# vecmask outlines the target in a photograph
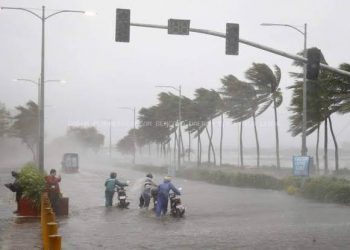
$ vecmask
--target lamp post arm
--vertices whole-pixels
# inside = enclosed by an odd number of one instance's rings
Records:
[[[49,15],[46,17],[45,16],[45,20],[46,20],[51,17],[61,13],[80,13],[84,14],[85,12],[85,11],[69,10],[61,10],[63,11],[59,11]]]
[[[289,27],[296,30],[297,31],[303,35],[304,35],[304,32],[296,27],[292,25],[286,24],[269,23],[263,23],[260,25],[265,26],[280,26]]]
[[[154,87],[161,88],[171,88],[177,91],[179,91],[179,89],[173,86],[163,85],[159,85]]]
[[[0,7],[0,9],[15,10],[21,10],[29,13],[33,15],[41,20],[42,20],[42,17],[34,12],[25,8],[9,7]]]
[[[26,79],[18,78],[20,79],[16,79],[13,81],[24,81],[33,83],[37,85],[38,85],[38,82],[32,81],[34,80]]]

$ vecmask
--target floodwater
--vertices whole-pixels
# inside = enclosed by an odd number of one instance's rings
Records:
[[[307,201],[301,198],[293,197],[278,191],[247,189],[228,187],[181,179],[172,179],[175,185],[183,188],[182,200],[187,209],[185,218],[179,219],[168,217],[158,219],[150,212],[138,209],[138,200],[139,190],[133,184],[143,177],[143,173],[121,168],[98,164],[93,167],[81,166],[81,172],[77,174],[62,174],[61,188],[64,195],[70,197],[70,214],[68,218],[59,218],[59,233],[63,236],[63,249],[166,249],[260,249],[322,249],[326,250],[339,249],[349,249],[350,243],[350,207],[333,204],[324,204]],[[116,171],[121,179],[132,181],[127,189],[127,193],[131,202],[130,209],[121,210],[115,207],[108,209],[104,207],[104,181],[108,176],[110,171]],[[156,181],[161,181],[161,176],[155,176]]]

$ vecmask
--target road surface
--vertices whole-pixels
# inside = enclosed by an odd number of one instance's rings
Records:
[[[89,249],[235,249],[285,249],[315,249],[320,250],[349,249],[350,243],[350,207],[333,204],[325,204],[307,201],[301,198],[291,196],[279,191],[236,188],[209,184],[202,182],[192,181],[181,179],[172,179],[175,185],[183,188],[182,200],[186,207],[186,217],[182,219],[167,217],[160,219],[155,218],[153,214],[139,209],[137,205],[139,192],[137,183],[143,177],[144,173],[106,165],[97,164],[89,167],[82,165],[80,173],[76,174],[62,174],[61,188],[64,195],[70,197],[70,217],[59,219],[59,232],[62,236],[64,249],[84,250]],[[122,210],[115,207],[111,208],[104,208],[104,182],[111,171],[116,171],[121,179],[129,179],[131,183],[127,190],[131,203],[130,209]],[[158,182],[162,180],[162,176],[155,176]]]

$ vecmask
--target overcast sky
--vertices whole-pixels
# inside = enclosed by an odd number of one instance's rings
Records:
[[[264,22],[295,24],[302,29],[304,23],[308,23],[308,47],[316,46],[321,49],[330,65],[335,67],[344,62],[350,63],[349,46],[350,42],[349,21],[350,2],[345,0],[254,0],[181,0],[173,1],[161,0],[95,1],[83,0],[38,1],[2,0],[0,6],[33,8],[39,13],[42,5],[46,6],[48,12],[65,9],[97,11],[97,16],[90,17],[79,14],[65,13],[49,18],[46,24],[46,80],[57,79],[67,80],[66,84],[46,83],[46,133],[48,140],[64,134],[68,125],[94,124],[108,137],[108,124],[103,119],[110,119],[114,120],[113,133],[113,143],[121,138],[132,126],[132,112],[127,110],[119,110],[118,107],[148,107],[157,103],[157,95],[161,90],[154,87],[156,85],[182,85],[183,94],[192,98],[195,89],[202,87],[213,89],[220,89],[220,78],[231,73],[243,80],[245,71],[255,62],[279,66],[282,71],[281,87],[284,94],[284,104],[278,111],[280,121],[281,145],[285,147],[298,147],[301,142],[300,137],[294,138],[287,132],[289,125],[288,118],[290,114],[287,109],[290,101],[290,92],[285,89],[294,83],[287,73],[298,69],[291,66],[292,60],[244,45],[240,46],[239,56],[225,56],[225,39],[192,33],[188,36],[169,36],[166,30],[131,27],[131,43],[118,43],[114,42],[115,30],[115,8],[131,8],[131,22],[167,25],[168,18],[191,19],[191,28],[199,28],[225,32],[225,26],[227,22],[239,23],[241,38],[295,54],[303,49],[303,36],[294,30],[282,27],[264,27],[259,25]],[[40,20],[25,12],[3,9],[0,13],[0,100],[12,111],[15,106],[24,104],[30,99],[37,100],[37,89],[34,84],[13,82],[12,78],[25,78],[37,80],[40,74],[41,27]],[[271,109],[258,119],[262,147],[273,147],[273,113]],[[350,131],[350,115],[334,116],[335,131],[341,143],[345,141]],[[228,146],[237,142],[237,126],[232,126],[227,119],[224,143]],[[248,123],[245,135],[246,146],[254,146],[252,127]],[[312,146],[314,145],[312,136],[309,141]]]

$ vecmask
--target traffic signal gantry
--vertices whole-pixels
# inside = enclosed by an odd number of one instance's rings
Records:
[[[116,42],[130,42],[130,26],[144,27],[148,28],[167,29],[169,34],[185,35],[189,35],[189,32],[194,32],[225,38],[226,42],[226,55],[238,55],[239,49],[238,43],[240,43],[263,50],[294,60],[307,64],[308,75],[312,81],[317,79],[319,69],[321,68],[346,76],[350,77],[350,72],[338,69],[325,64],[320,63],[320,52],[313,49],[309,49],[307,58],[300,56],[287,53],[273,48],[240,38],[239,35],[239,24],[229,23],[226,24],[226,33],[194,28],[190,28],[190,20],[172,19],[168,19],[168,26],[160,25],[136,23],[132,23],[130,20],[130,9],[116,9],[116,36],[115,38]]]
[[[168,19],[168,26],[150,25],[138,24],[134,24],[130,22],[130,9],[116,9],[116,33],[115,42],[130,42],[130,26],[138,26],[156,28],[167,29],[168,34],[175,35],[189,35],[189,31],[216,35],[210,31],[208,31],[197,29],[190,29],[190,20],[178,19]],[[226,37],[226,55],[238,55],[239,49],[239,24],[231,23],[227,23],[226,28],[226,35],[223,37]]]

